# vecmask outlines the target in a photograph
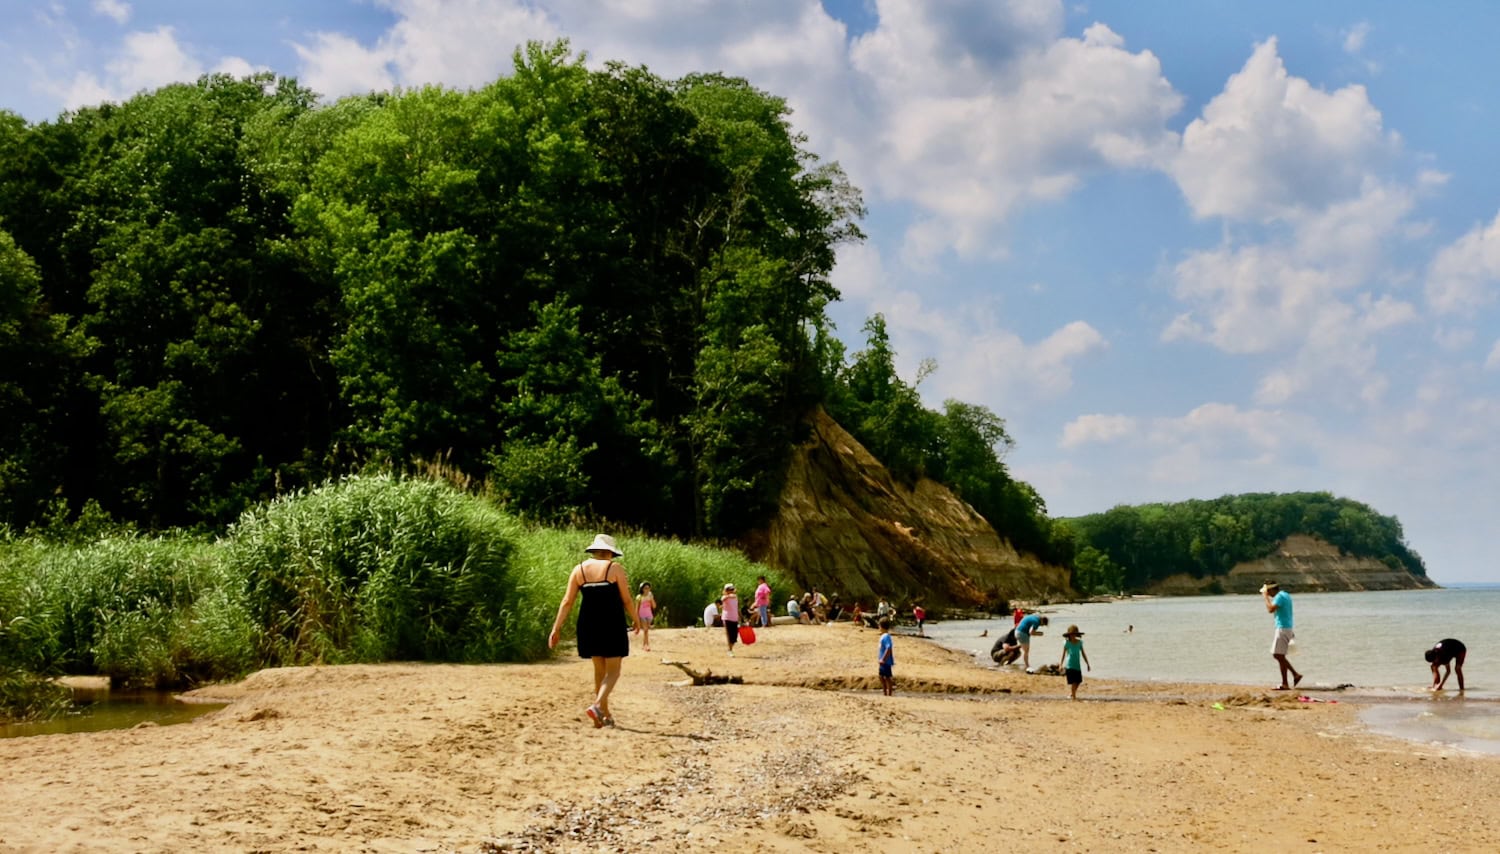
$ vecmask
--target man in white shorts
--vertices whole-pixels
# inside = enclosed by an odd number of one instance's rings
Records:
[[[1281,589],[1275,581],[1267,581],[1260,590],[1268,612],[1274,615],[1276,629],[1271,652],[1280,669],[1281,684],[1275,690],[1289,690],[1299,684],[1303,676],[1290,663],[1287,657],[1289,646],[1294,637],[1293,605],[1290,595]],[[1287,684],[1289,673],[1292,678],[1291,685]]]

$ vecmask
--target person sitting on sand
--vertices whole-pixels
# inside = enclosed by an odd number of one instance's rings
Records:
[[[827,623],[827,599],[817,588],[813,588],[811,592],[811,604],[814,621],[820,623]]]
[[[835,594],[831,599],[831,603],[829,607],[827,618],[830,623],[835,622],[838,620],[843,610],[839,600],[839,596]]]
[[[722,598],[718,598],[712,602],[705,608],[703,616],[704,627],[722,627],[722,619],[720,613],[720,606],[722,603]]]
[[[814,600],[811,592],[803,594],[800,601],[800,608],[806,622],[810,624],[815,624],[819,622],[814,606]]]
[[[1442,690],[1450,674],[1456,673],[1459,692],[1465,691],[1463,667],[1466,656],[1466,647],[1460,640],[1449,638],[1440,641],[1423,654],[1429,664],[1433,675],[1432,691]],[[1440,666],[1448,668],[1439,679]]]

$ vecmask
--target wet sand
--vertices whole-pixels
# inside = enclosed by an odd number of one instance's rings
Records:
[[[592,665],[570,656],[539,664],[474,666],[405,664],[267,670],[193,695],[231,704],[188,724],[0,740],[0,851],[291,851],[697,850],[726,845],[757,851],[974,851],[1017,847],[1086,851],[1279,850],[1494,850],[1500,843],[1499,758],[1390,738],[1361,725],[1356,702],[1300,702],[1297,695],[1240,686],[1114,682],[1087,674],[1078,703],[1069,702],[1063,678],[978,668],[970,657],[911,637],[896,638],[896,697],[881,696],[875,667],[876,631],[843,626],[776,626],[729,659],[719,630],[654,630],[650,655],[635,647],[613,701],[616,729],[594,729],[582,715],[591,691]],[[744,684],[692,687],[664,658],[744,679]]]

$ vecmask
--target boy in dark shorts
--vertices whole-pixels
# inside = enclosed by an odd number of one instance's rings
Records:
[[[1464,692],[1463,664],[1466,657],[1466,647],[1461,641],[1449,638],[1440,641],[1424,653],[1425,660],[1429,662],[1433,677],[1432,691],[1442,690],[1450,674],[1456,673],[1459,691]],[[1447,671],[1439,677],[1439,667],[1448,667]]]
[[[878,671],[884,696],[889,696],[893,695],[893,667],[894,663],[893,640],[890,634],[890,619],[880,619],[879,626],[882,633],[878,645]]]

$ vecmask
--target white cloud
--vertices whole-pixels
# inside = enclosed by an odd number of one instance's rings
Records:
[[[111,18],[118,24],[123,25],[127,22],[131,14],[131,5],[123,0],[92,0],[91,7],[95,13]]]
[[[990,254],[995,228],[1023,204],[1055,200],[1072,192],[1089,173],[1112,168],[1150,166],[1169,157],[1177,142],[1164,122],[1180,108],[1181,98],[1163,78],[1158,60],[1150,52],[1129,53],[1118,36],[1102,24],[1092,25],[1081,39],[1059,38],[1060,23],[1045,16],[1022,17],[1026,26],[994,27],[921,4],[896,4],[901,14],[888,17],[883,3],[881,25],[855,42],[852,54],[854,67],[879,96],[877,121],[855,173],[880,196],[911,200],[926,216],[909,237],[907,252],[919,256],[949,247],[968,255]],[[955,18],[975,29],[954,45],[942,39]],[[1027,8],[1019,4],[994,4],[1008,10]]]
[[[1136,419],[1129,416],[1119,415],[1084,414],[1064,425],[1059,445],[1064,449],[1090,443],[1107,443],[1134,433],[1138,430]]]
[[[411,85],[440,82],[449,86],[468,87],[484,85],[511,68],[512,47],[531,39],[555,39],[560,32],[544,12],[528,3],[496,3],[489,0],[389,0],[388,5],[402,17],[385,39],[400,80]]]
[[[1330,93],[1314,87],[1305,80],[1289,75],[1278,53],[1275,38],[1260,43],[1242,69],[1230,78],[1224,89],[1183,132],[1181,152],[1171,170],[1197,217],[1223,216],[1231,219],[1265,221],[1284,218],[1358,196],[1371,169],[1394,151],[1396,143],[1383,132],[1381,115],[1371,104],[1363,86],[1351,85]]]
[[[1468,349],[1475,341],[1475,331],[1471,328],[1461,328],[1439,327],[1434,331],[1433,338],[1435,344],[1444,351],[1454,353]]]
[[[369,49],[345,35],[334,33],[317,33],[311,46],[295,43],[293,47],[303,64],[299,76],[302,82],[313,90],[327,97],[387,90],[393,88],[396,82],[389,69],[390,53],[384,49]]]
[[[73,109],[106,101],[122,101],[144,90],[153,89],[170,83],[194,80],[203,73],[203,66],[181,46],[172,27],[163,26],[151,31],[131,32],[124,37],[120,51],[105,63],[105,75],[102,81],[92,73],[80,72],[63,88],[62,97],[66,108]]]
[[[1380,400],[1390,383],[1379,369],[1375,342],[1380,333],[1418,320],[1415,306],[1380,289],[1398,287],[1402,272],[1392,264],[1394,246],[1421,233],[1408,219],[1420,195],[1441,186],[1447,177],[1433,170],[1420,171],[1408,185],[1384,177],[1398,142],[1382,131],[1382,119],[1359,86],[1326,93],[1287,73],[1272,39],[1258,46],[1249,60],[1183,133],[1182,153],[1171,169],[1195,214],[1266,224],[1242,228],[1257,239],[1246,240],[1229,231],[1220,247],[1189,252],[1171,271],[1175,295],[1187,307],[1164,328],[1163,340],[1198,340],[1232,355],[1268,355],[1277,359],[1258,380],[1254,400],[1264,405],[1280,405],[1300,395],[1316,394],[1367,404]]]
[[[1367,39],[1371,31],[1371,24],[1367,21],[1361,21],[1352,26],[1344,35],[1343,48],[1345,52],[1354,55],[1361,53],[1364,48]]]
[[[752,5],[707,2],[560,0],[541,6],[516,0],[381,0],[399,20],[371,46],[328,32],[297,48],[305,66],[299,76],[316,90],[332,96],[389,85],[479,85],[507,71],[512,47],[529,39],[552,39],[564,33],[596,63],[618,58],[670,77],[703,70],[723,70],[788,99],[796,126],[810,135],[812,149],[840,162],[872,199],[911,202],[917,217],[905,251],[915,262],[950,249],[991,258],[1003,253],[995,228],[1021,204],[1054,200],[1073,192],[1090,173],[1120,167],[1151,167],[1171,158],[1178,142],[1164,122],[1180,108],[1181,98],[1167,82],[1153,53],[1127,51],[1121,38],[1103,24],[1092,25],[1081,38],[1062,38],[1063,6],[1055,0],[956,0],[938,5],[914,0],[881,0],[878,26],[853,41],[817,0],[768,0]]]
[[[220,74],[226,74],[238,78],[243,78],[254,74],[273,70],[267,66],[261,65],[254,65],[240,57],[230,56],[223,58],[211,69],[211,73]]]
[[[923,388],[924,396],[933,403],[949,398],[975,401],[1058,398],[1072,388],[1074,366],[1082,359],[1109,346],[1103,335],[1085,321],[1071,321],[1053,330],[1042,339],[1030,343],[1012,331],[1003,328],[987,306],[933,307],[920,293],[896,285],[875,247],[858,246],[842,249],[832,282],[847,299],[858,300],[870,314],[883,314],[893,347],[905,364],[902,375],[913,376],[916,363],[925,356],[936,359],[939,369]]]
[[[1427,273],[1426,294],[1429,307],[1437,313],[1446,314],[1470,312],[1494,302],[1500,287],[1500,213],[1489,224],[1477,226],[1435,255]]]
[[[1492,347],[1485,362],[1485,368],[1488,370],[1500,370],[1500,339],[1498,339]]]

